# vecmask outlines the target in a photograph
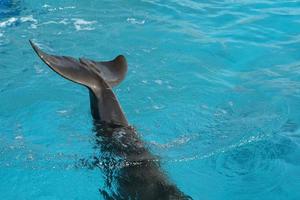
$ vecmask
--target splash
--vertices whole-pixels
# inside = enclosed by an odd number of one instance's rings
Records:
[[[77,32],[78,31],[83,31],[85,30],[90,31],[95,29],[96,28],[91,25],[98,23],[96,22],[98,21],[89,21],[81,19],[75,18],[77,19],[73,18],[75,19],[71,19],[75,22],[73,24]]]
[[[0,28],[5,28],[13,26],[15,26],[22,23],[31,22],[31,28],[36,28],[37,26],[38,21],[31,15],[27,16],[25,16],[17,18],[18,17],[12,17],[4,21],[0,22]]]

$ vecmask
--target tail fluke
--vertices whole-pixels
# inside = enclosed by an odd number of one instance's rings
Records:
[[[111,87],[118,85],[125,77],[127,70],[127,65],[125,57],[121,55],[116,57],[114,60],[105,62],[97,62],[86,59],[80,59],[78,60],[72,57],[51,55],[47,54],[41,50],[30,40],[31,45],[40,58],[54,71],[65,78],[85,86],[90,90],[91,111],[94,119],[106,122],[126,126],[128,126],[128,122],[116,97]]]
[[[117,85],[125,78],[127,71],[127,63],[125,57],[122,55],[117,56],[114,60],[109,61],[105,61],[99,62],[81,58],[78,60],[74,58],[66,56],[59,56],[51,55],[47,54],[39,49],[31,40],[30,43],[33,48],[38,55],[49,67],[62,76],[70,80],[84,85],[89,85],[81,77],[89,76],[93,76],[94,72],[100,74],[103,79],[112,87]]]

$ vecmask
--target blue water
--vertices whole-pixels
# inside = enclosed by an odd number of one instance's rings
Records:
[[[300,198],[300,1],[244,0],[197,1],[187,0],[175,1],[145,0],[141,1],[49,0],[1,0],[0,9],[0,199],[39,199],[44,200],[103,199],[98,190],[104,185],[103,173],[98,169],[90,170],[78,164],[80,159],[86,159],[100,153],[94,147],[95,141],[89,107],[88,93],[86,89],[61,78],[40,61],[29,45],[28,39],[32,39],[44,50],[53,54],[68,55],[107,61],[119,54],[125,54],[129,64],[129,71],[126,79],[115,91],[129,120],[137,129],[153,153],[161,157],[162,169],[180,189],[197,200],[253,200],[296,200]]]

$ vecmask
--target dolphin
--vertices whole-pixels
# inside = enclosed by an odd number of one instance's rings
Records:
[[[127,70],[127,63],[125,58],[122,54],[110,61],[103,61],[99,62],[83,58],[77,59],[66,56],[49,55],[41,50],[31,41],[29,42],[39,57],[54,71],[65,78],[88,88],[90,99],[90,103],[91,113],[93,118],[94,130],[96,134],[96,143],[101,153],[99,157],[94,157],[91,162],[85,161],[81,161],[91,168],[98,167],[103,170],[105,178],[105,185],[104,189],[99,189],[104,199],[126,200],[130,199],[147,200],[182,200],[193,199],[185,194],[174,184],[167,177],[160,168],[159,159],[150,152],[135,130],[128,122],[117,98],[112,89],[114,87],[121,83],[125,77]]]

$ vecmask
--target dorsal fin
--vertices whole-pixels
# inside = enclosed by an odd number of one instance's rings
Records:
[[[71,57],[50,55],[39,49],[31,40],[30,43],[37,54],[50,68],[60,75],[67,79],[85,86],[89,88],[90,92],[92,114],[95,120],[103,121],[107,123],[111,123],[124,126],[128,126],[128,122],[116,97],[111,87],[116,85],[124,79],[127,69],[127,64],[124,56],[118,56],[114,60],[106,62],[97,62],[85,59],[78,60]]]

